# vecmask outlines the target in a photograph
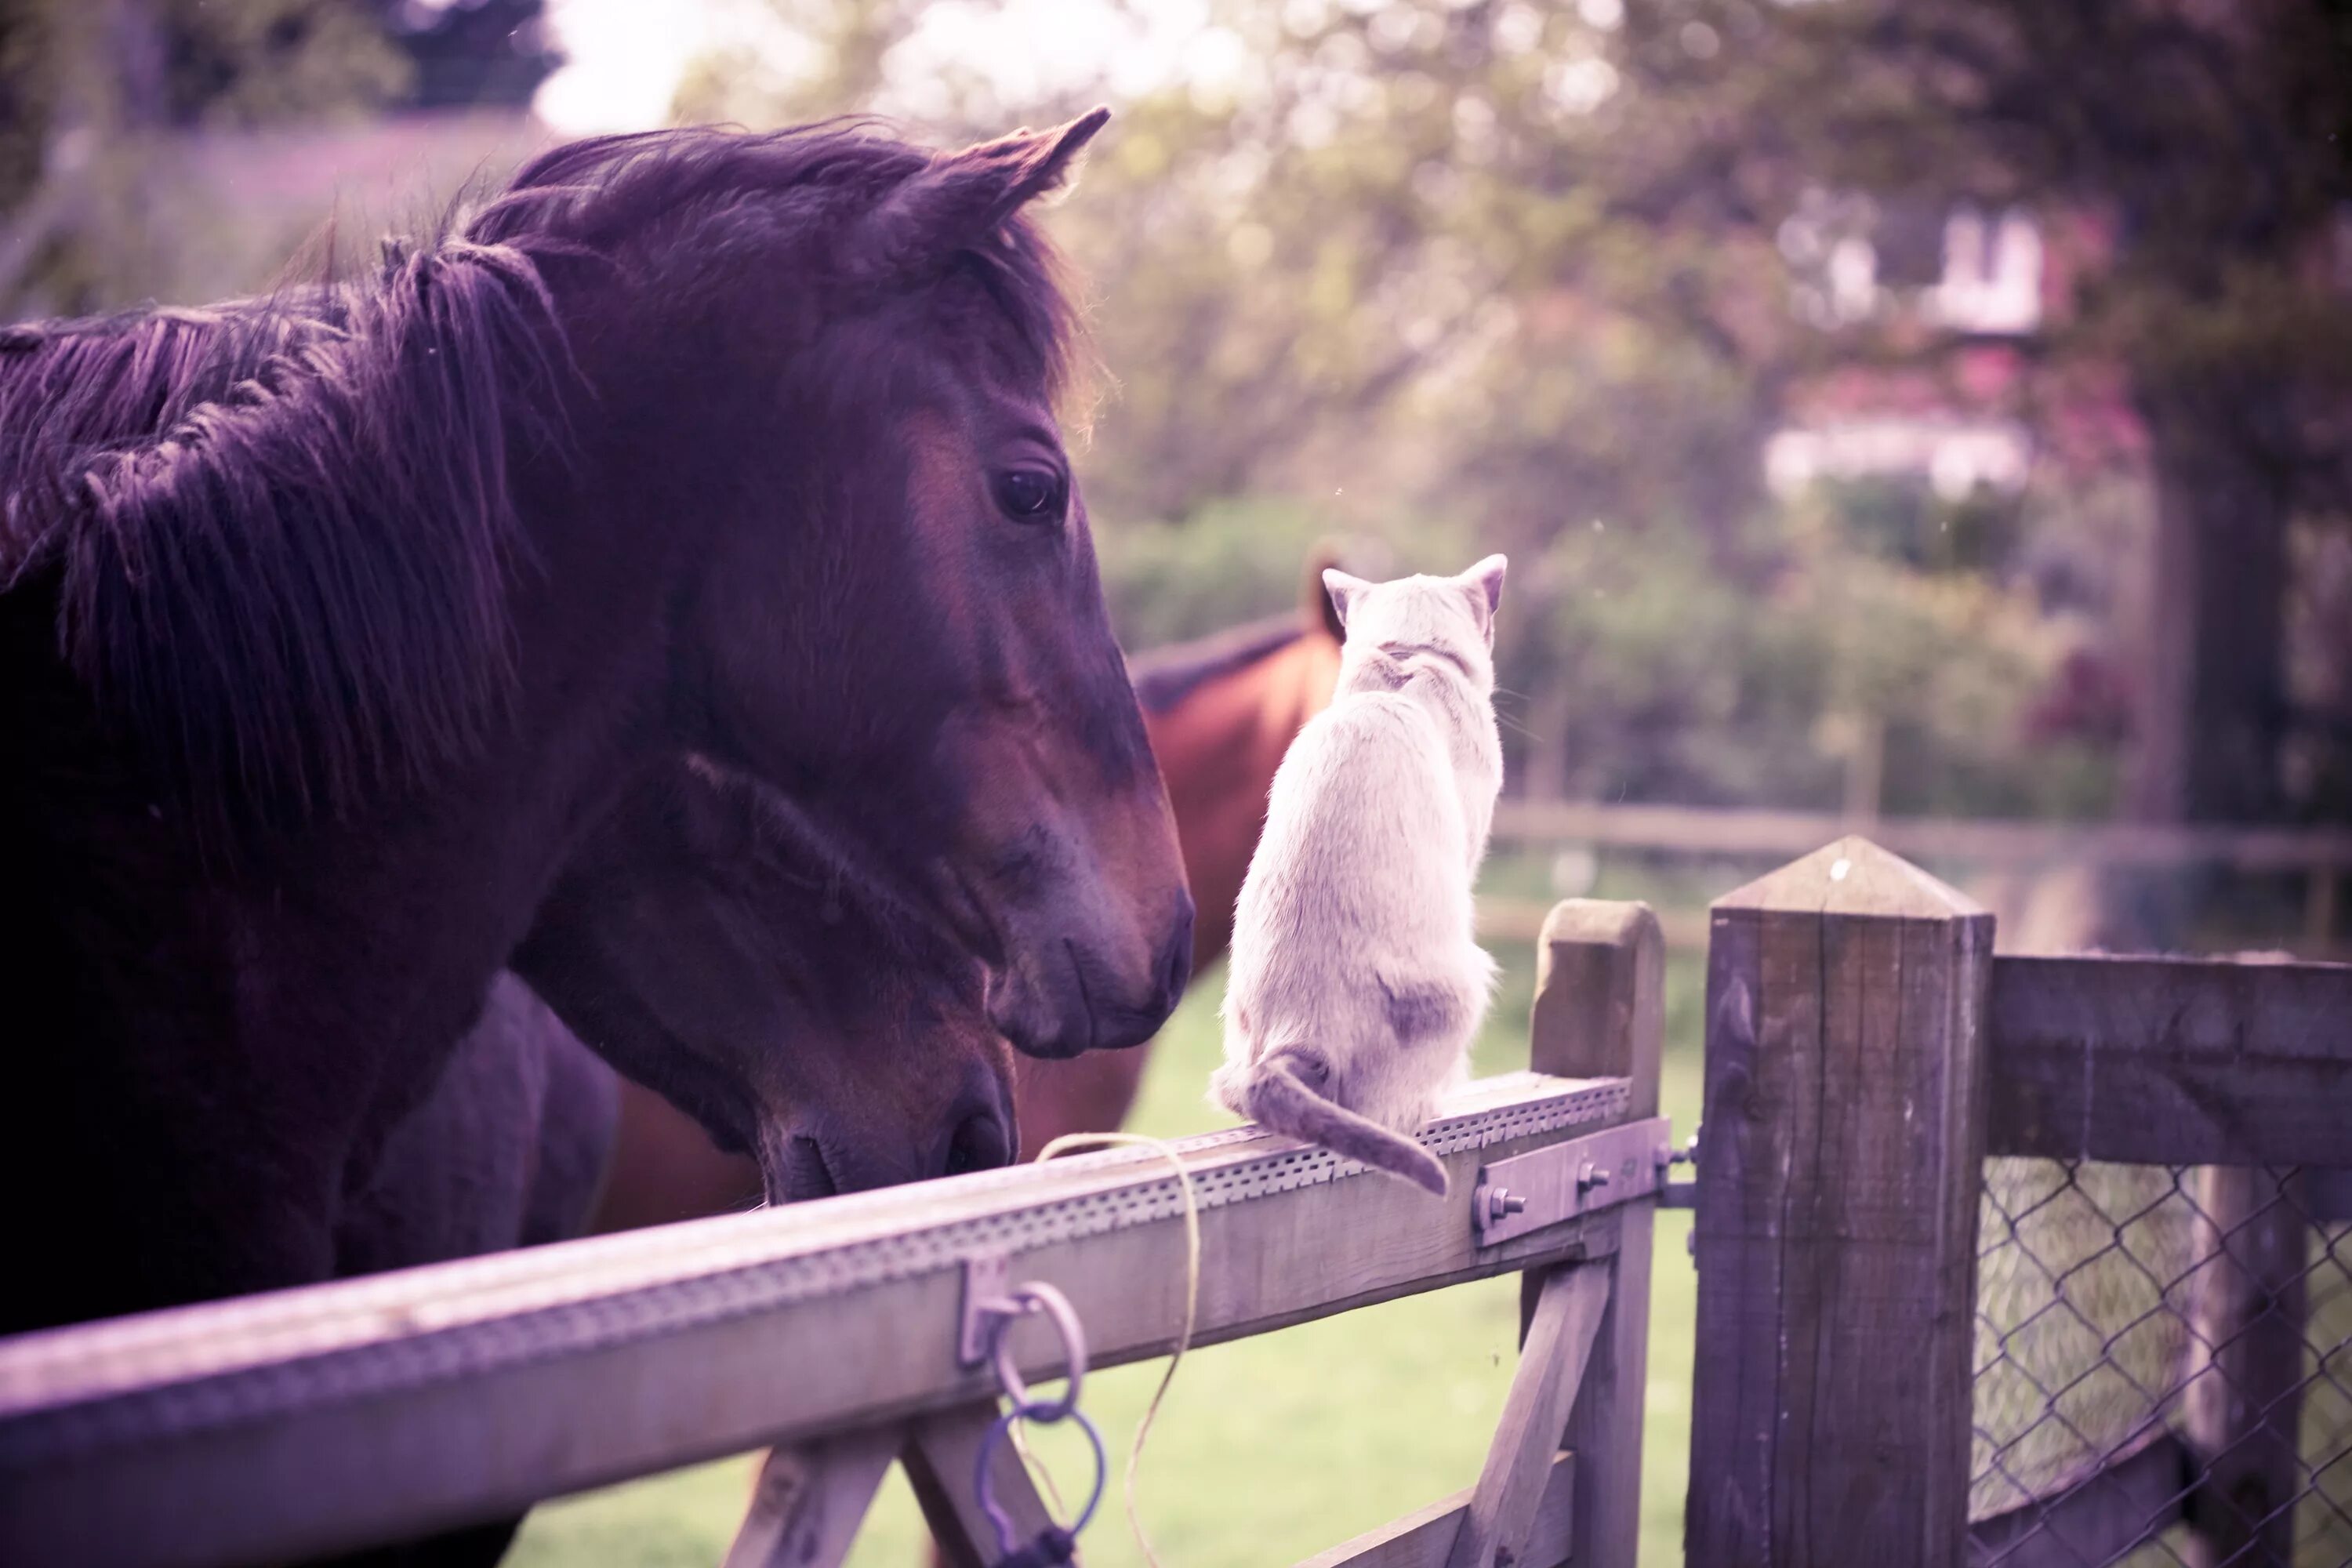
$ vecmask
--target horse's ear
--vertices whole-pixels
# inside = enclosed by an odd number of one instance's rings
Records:
[[[1108,120],[1110,110],[1100,107],[1060,127],[1040,133],[1023,129],[997,140],[937,157],[926,170],[908,178],[877,206],[866,224],[865,251],[878,268],[887,270],[923,267],[982,241],[1027,203],[1064,188],[1079,153]]]
[[[1321,580],[1339,626],[1339,634],[1344,642],[1346,618],[1352,601],[1373,585],[1336,568],[1325,568],[1321,574]]]
[[[1339,569],[1343,558],[1336,543],[1323,540],[1310,551],[1302,585],[1301,610],[1303,623],[1311,627],[1318,626],[1336,642],[1345,640],[1344,622],[1332,593],[1325,581],[1325,572]]]

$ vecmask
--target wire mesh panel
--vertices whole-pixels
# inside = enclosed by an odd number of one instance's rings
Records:
[[[1986,1163],[1978,1304],[1971,1510],[1976,1563],[2009,1564],[2352,1564],[2352,1239],[2343,1223],[2317,1218],[2300,1173],[2206,1170],[1998,1158]]]

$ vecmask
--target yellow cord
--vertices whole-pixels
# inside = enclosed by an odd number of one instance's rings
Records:
[[[1201,1242],[1197,1195],[1184,1161],[1168,1142],[1147,1135],[1118,1132],[1079,1132],[1055,1138],[1041,1150],[1036,1159],[1041,1163],[1073,1150],[1122,1146],[1149,1147],[1168,1161],[1177,1174],[1184,1202],[1187,1250],[1186,1292],[1183,1322],[1162,1377],[1136,1430],[1130,1448],[1123,1500],[1129,1529],[1149,1568],[1161,1567],[1141,1524],[1136,1499],[1137,1479],[1148,1435],[1194,1332],[1201,1271]],[[1042,1478],[1058,1512],[1062,1507],[1057,1489],[1031,1457],[1016,1425],[1013,1435],[1024,1464]]]

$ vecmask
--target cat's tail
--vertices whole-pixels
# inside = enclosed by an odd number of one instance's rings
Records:
[[[1313,1091],[1293,1073],[1287,1063],[1277,1058],[1264,1062],[1251,1079],[1247,1092],[1247,1113],[1270,1129],[1306,1140],[1409,1181],[1441,1197],[1450,1190],[1445,1166],[1418,1142],[1395,1132]]]

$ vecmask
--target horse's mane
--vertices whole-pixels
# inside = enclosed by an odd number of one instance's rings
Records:
[[[757,134],[708,128],[594,139],[543,153],[471,214],[387,253],[373,275],[200,311],[159,310],[0,330],[0,593],[47,584],[57,597],[61,654],[206,825],[309,820],[474,752],[505,713],[515,673],[506,589],[529,552],[508,484],[509,453],[560,439],[571,358],[546,269],[578,259],[636,279],[687,245],[699,266],[673,288],[706,287],[727,237],[805,237],[793,288],[809,298],[846,279],[855,258],[834,255],[842,219],[879,200],[936,157],[860,123]],[[1076,332],[1051,248],[1018,215],[955,262],[981,282],[1057,389]]]
[[[1213,634],[1206,637],[1139,653],[1129,661],[1130,679],[1143,710],[1157,714],[1170,713],[1195,690],[1212,681],[1256,664],[1304,638],[1309,628],[1294,610]]]

